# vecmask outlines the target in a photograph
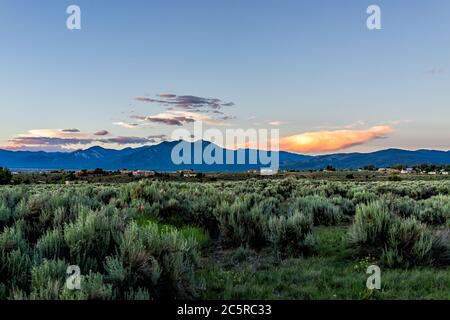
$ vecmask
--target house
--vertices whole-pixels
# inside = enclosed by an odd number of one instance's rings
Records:
[[[133,173],[132,173],[134,177],[149,177],[157,175],[155,171],[151,171],[137,170],[138,171],[133,171]]]
[[[86,184],[89,182],[87,181],[65,181],[65,185],[68,185],[66,186],[71,185],[82,184]]]
[[[436,171],[432,171],[427,173],[430,175],[437,175],[437,172]]]
[[[197,176],[195,172],[192,170],[178,170],[177,173],[181,175],[183,177],[188,178],[195,177]]]
[[[417,173],[416,170],[415,170],[412,168],[407,168],[403,170],[402,169],[400,173],[403,174],[415,174]]]
[[[444,175],[449,175],[449,172],[445,171],[442,171],[441,174]]]
[[[401,171],[397,169],[387,168],[381,168],[377,170],[379,173],[392,174],[396,174],[401,173]]]
[[[257,174],[260,172],[257,170],[248,170],[247,173],[253,174]]]
[[[261,168],[260,170],[260,174],[265,176],[274,175],[275,175],[279,172],[275,169],[267,168]]]

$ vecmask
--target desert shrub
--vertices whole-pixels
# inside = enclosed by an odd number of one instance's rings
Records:
[[[161,277],[159,281],[160,291],[160,295],[168,292],[171,296],[180,297],[188,297],[194,295],[196,282],[194,273],[197,262],[198,255],[197,250],[197,243],[191,239],[187,239],[177,230],[172,230],[165,232],[158,232],[156,226],[149,225],[142,230],[143,243],[154,257],[159,257],[158,262],[161,268]]]
[[[346,185],[342,183],[338,182],[325,182],[325,183],[317,188],[317,192],[325,197],[331,197],[338,196],[345,197],[348,191],[348,189]]]
[[[124,299],[127,300],[150,300],[151,298],[151,296],[147,289],[137,288],[139,289],[135,290],[132,288],[127,292],[125,294]]]
[[[29,199],[25,199],[20,202],[17,207],[16,210],[17,219],[21,219],[23,221],[23,225],[22,229],[28,241],[35,242],[41,235],[45,230],[46,226],[41,223],[43,219],[42,213],[45,207],[47,197],[42,195],[32,195]]]
[[[205,229],[212,235],[216,237],[219,233],[217,220],[215,216],[214,212],[221,200],[220,194],[212,188],[206,187],[198,188],[198,187],[185,193],[186,200],[183,200],[188,204],[185,209],[185,213],[181,216],[182,220],[182,224],[194,225]]]
[[[182,298],[191,297],[195,294],[196,284],[194,273],[197,259],[196,244],[191,240],[187,239],[175,229],[163,231],[153,222],[141,228],[133,222],[125,231],[120,241],[117,253],[114,257],[108,257],[105,262],[106,278],[107,282],[112,284],[115,295],[122,298],[131,297],[130,293],[141,292],[141,297],[146,291],[151,296],[157,298]]]
[[[52,227],[54,228],[63,229],[66,224],[69,224],[75,221],[78,216],[78,212],[83,212],[89,210],[88,208],[83,206],[84,205],[79,205],[70,210],[67,210],[63,207],[58,207],[54,209],[52,221]]]
[[[25,252],[28,250],[28,245],[19,224],[17,224],[11,227],[6,227],[0,235],[0,254],[5,254],[15,249],[19,249]]]
[[[419,202],[407,197],[400,198],[396,197],[389,197],[389,203],[391,211],[395,214],[401,217],[414,217],[419,221],[428,225],[444,225],[450,216],[450,201],[448,196],[436,196]]]
[[[61,230],[57,229],[49,230],[49,231],[37,241],[35,248],[37,257],[41,259],[56,259],[66,257],[68,252],[68,248],[65,242],[63,234]]]
[[[448,221],[450,221],[450,196],[438,195],[440,196],[435,196],[430,198],[426,200],[421,201],[421,205],[423,206],[422,210],[418,214],[418,219],[422,222],[432,225],[444,225]]]
[[[157,219],[159,216],[159,212],[161,208],[161,204],[158,202],[149,203],[142,199],[133,199],[128,207],[136,212],[132,215],[136,218],[144,218]]]
[[[5,263],[1,271],[3,273],[2,276],[5,276],[10,279],[9,282],[12,287],[26,288],[28,286],[29,276],[30,271],[32,264],[30,256],[19,249],[17,249],[8,253],[4,259],[1,260]]]
[[[357,206],[354,222],[349,231],[349,238],[350,244],[361,249],[367,248],[369,250],[372,248],[380,248],[387,240],[390,220],[390,216],[388,208],[385,202],[378,201],[367,204],[368,205],[362,204]]]
[[[355,205],[362,204],[368,204],[375,201],[379,199],[379,196],[376,194],[370,191],[362,190],[364,191],[358,191],[352,194],[352,201]]]
[[[158,282],[158,296],[163,297],[176,297],[181,298],[192,297],[196,291],[195,268],[197,264],[198,255],[197,250],[197,243],[191,239],[187,239],[177,230],[172,229],[165,232],[160,232],[155,224],[150,224],[143,228],[141,232],[143,245],[153,257],[157,257],[157,261],[161,271],[161,275]]]
[[[265,215],[265,209],[260,205],[253,203],[251,197],[245,197],[242,199],[237,199],[233,204],[223,203],[216,212],[216,214],[221,234],[226,242],[234,246],[248,245],[253,248],[260,248],[265,245],[266,241],[265,235],[269,216]]]
[[[420,212],[421,208],[421,207],[415,200],[411,199],[408,197],[389,197],[389,205],[391,212],[399,216],[404,218],[411,217],[417,217]]]
[[[26,287],[29,279],[29,273],[31,266],[31,260],[29,254],[29,247],[19,225],[16,225],[12,227],[6,227],[0,235],[0,283],[5,283],[10,288],[16,287],[21,288]]]
[[[18,301],[24,300],[28,300],[28,297],[26,292],[17,287],[13,287],[10,292],[8,299],[15,300],[20,300]]]
[[[426,224],[431,225],[443,225],[447,221],[447,217],[445,213],[443,212],[442,208],[436,209],[429,207],[425,207],[420,210],[416,216],[418,220]]]
[[[140,228],[135,224],[131,224],[125,231],[121,237],[116,256],[107,258],[105,264],[105,269],[107,274],[106,278],[109,283],[112,283],[117,295],[122,296],[131,288],[137,288],[140,286],[150,288],[154,291],[160,276],[160,271],[158,262],[145,247],[142,238]]]
[[[80,267],[83,273],[87,274],[90,270],[97,271],[101,267],[100,263],[111,252],[115,245],[114,238],[119,230],[118,220],[116,216],[108,217],[106,208],[99,212],[91,212],[93,211],[82,212],[76,221],[67,225],[64,230],[64,239],[69,250],[70,262]]]
[[[312,232],[313,221],[310,215],[297,211],[288,216],[274,216],[269,219],[268,226],[268,237],[276,250],[282,257],[297,256],[309,254],[313,251],[315,241]]]
[[[388,233],[388,238],[386,243],[386,247],[381,254],[381,261],[390,267],[417,265],[423,265],[430,264],[432,261],[431,251],[433,240],[426,227],[414,218],[408,218],[404,219],[395,219],[390,226]]]
[[[59,299],[62,290],[65,283],[66,276],[66,272],[68,265],[64,260],[44,260],[42,264],[34,266],[31,271],[31,288],[30,299],[35,300],[55,300]]]
[[[5,228],[3,227],[10,225],[10,224],[12,221],[13,215],[11,209],[5,205],[6,204],[0,202],[0,232]]]
[[[240,246],[234,251],[231,257],[232,262],[233,264],[238,263],[240,263],[246,260],[253,252],[250,248],[244,246]]]
[[[8,288],[4,283],[0,283],[0,300],[6,300],[8,297]]]
[[[30,190],[28,187],[24,187],[20,186],[22,187],[3,188],[1,191],[0,196],[0,203],[2,203],[7,207],[13,210],[16,206],[22,199],[26,199],[29,195],[30,194]]]
[[[431,251],[431,255],[433,260],[433,263],[437,265],[450,265],[450,230],[448,229],[437,231],[434,235]]]
[[[82,275],[80,279],[80,290],[70,290],[65,286],[60,295],[60,300],[111,300],[116,298],[111,285],[106,283],[102,274],[90,272],[86,275]]]
[[[436,236],[432,231],[414,217],[404,218],[396,216],[390,215],[387,204],[381,201],[358,206],[356,211],[355,220],[349,231],[349,245],[354,248],[359,255],[365,255],[370,254],[379,258],[381,262],[390,267],[407,267],[415,265],[426,265],[446,263],[450,251],[441,237]]]
[[[355,210],[356,210],[355,206],[351,200],[338,196],[339,197],[334,197],[331,199],[331,203],[336,206],[340,208],[343,214],[343,215],[348,216],[350,217],[355,215]]]
[[[84,300],[109,300],[113,299],[113,295],[112,286],[104,282],[103,276],[102,274],[90,272],[87,276],[82,276],[80,285],[81,289],[81,294]]]
[[[395,175],[391,175],[388,177],[388,181],[395,182],[399,182],[403,180],[398,174],[393,174]]]
[[[118,196],[118,192],[117,192],[116,188],[108,187],[102,187],[98,192],[96,197],[97,197],[102,204],[106,205],[110,203],[110,201]]]
[[[339,223],[342,218],[342,212],[340,208],[327,199],[323,197],[319,196],[309,196],[301,198],[295,199],[290,209],[293,213],[297,210],[302,212],[307,215],[311,215],[314,225],[335,225]]]

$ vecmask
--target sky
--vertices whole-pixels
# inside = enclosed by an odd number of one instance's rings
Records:
[[[0,149],[16,150],[72,151],[97,145],[118,149],[158,143],[170,138],[175,129],[192,129],[195,122],[202,121],[207,128],[216,128],[222,131],[232,128],[279,129],[281,149],[308,154],[343,152],[367,152],[389,148],[450,150],[450,2],[446,0],[370,0],[257,0],[132,0],[128,1],[84,0],[42,0],[38,1],[0,0],[0,122]],[[377,4],[381,10],[381,30],[369,30],[366,25],[368,5]],[[69,30],[66,26],[68,5],[78,5],[81,10],[81,30]]]

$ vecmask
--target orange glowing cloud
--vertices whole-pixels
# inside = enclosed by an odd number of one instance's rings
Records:
[[[368,142],[375,139],[382,138],[395,130],[389,126],[376,126],[365,130],[343,130],[327,131],[307,132],[300,134],[284,137],[280,139],[280,149],[288,151],[304,153],[317,153],[335,151],[347,148],[356,145]]]

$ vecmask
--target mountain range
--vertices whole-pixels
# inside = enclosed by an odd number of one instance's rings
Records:
[[[226,158],[226,151],[233,155],[236,164],[183,164],[179,165],[173,163],[171,159],[172,149],[181,141],[166,141],[156,145],[133,148],[128,148],[120,150],[108,149],[96,146],[85,150],[79,150],[71,152],[16,151],[0,150],[0,166],[9,168],[13,170],[52,170],[59,169],[72,170],[101,168],[107,170],[129,169],[134,170],[154,170],[166,172],[184,169],[192,169],[199,172],[218,172],[243,171],[265,167],[259,160],[256,164],[249,164],[248,160],[252,150],[245,149],[245,163],[237,164],[237,151],[224,149],[217,147],[216,152],[224,151],[222,157],[224,163]],[[423,150],[411,151],[396,149],[388,149],[369,153],[342,153],[314,156],[297,154],[283,151],[279,151],[279,167],[283,170],[309,170],[322,169],[329,165],[339,169],[356,169],[369,165],[373,165],[377,167],[387,167],[399,164],[409,166],[425,163],[439,165],[445,165],[450,164],[450,151]],[[204,140],[189,143],[192,156],[195,145],[201,144],[204,149],[212,143]],[[275,156],[269,151],[268,156]],[[190,160],[193,163],[193,155]]]

